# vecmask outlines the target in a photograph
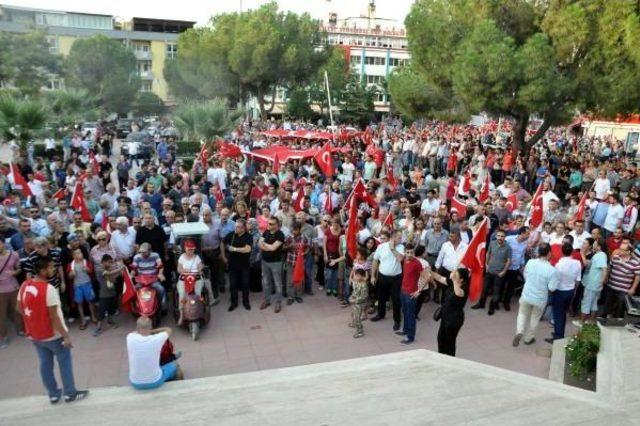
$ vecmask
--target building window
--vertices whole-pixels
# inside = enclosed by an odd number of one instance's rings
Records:
[[[58,38],[55,36],[47,36],[46,38],[49,48],[49,52],[53,54],[58,54],[59,52],[59,47]]]
[[[367,85],[379,85],[383,83],[383,81],[384,77],[379,75],[367,75],[366,77],[366,81]]]
[[[150,81],[143,81],[142,83],[141,81],[140,92],[151,92],[152,90],[152,82]]]
[[[60,78],[52,78],[48,81],[47,86],[48,90],[60,90],[64,88],[64,80]]]
[[[361,64],[361,56],[359,56],[353,55],[352,57],[351,55],[349,60],[351,64],[357,65]]]
[[[177,44],[169,43],[167,45],[167,57],[171,59],[173,59],[177,58]]]
[[[375,101],[378,102],[385,102],[385,97],[384,93],[377,92],[375,96]]]
[[[367,56],[366,58],[365,56],[365,64],[368,65],[385,65],[386,61],[386,58],[382,57],[371,57]]]

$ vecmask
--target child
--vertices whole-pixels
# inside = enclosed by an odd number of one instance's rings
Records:
[[[98,317],[98,321],[95,329],[93,335],[97,337],[102,331],[102,322],[108,313],[107,323],[112,327],[116,329],[117,325],[114,320],[114,316],[117,308],[117,293],[115,287],[115,281],[121,276],[123,268],[121,263],[116,263],[109,254],[104,254],[101,260],[101,264],[103,271],[104,280],[100,282],[99,294]]]
[[[73,260],[68,266],[69,272],[69,277],[73,279],[74,291],[74,301],[78,306],[81,322],[80,329],[83,330],[87,328],[84,311],[84,302],[88,303],[92,322],[96,323],[96,317],[95,308],[93,304],[95,297],[92,286],[91,277],[93,270],[92,265],[83,256],[82,249],[78,248],[72,252]]]
[[[358,248],[356,259],[354,260],[349,272],[348,282],[351,283],[356,269],[361,269],[365,271],[365,279],[368,283],[369,279],[369,272],[371,268],[371,263],[367,260],[366,251],[364,248]],[[349,299],[345,299],[342,304],[346,308],[349,304]],[[363,313],[366,320],[366,308]]]
[[[352,304],[352,320],[349,326],[357,329],[353,337],[358,338],[364,336],[362,321],[362,315],[368,296],[368,290],[366,278],[367,274],[365,270],[360,268],[356,269],[354,268],[352,275],[351,283],[353,291],[350,297],[350,301]]]

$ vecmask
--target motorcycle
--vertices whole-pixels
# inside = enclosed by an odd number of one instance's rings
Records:
[[[159,297],[156,289],[151,286],[159,280],[156,275],[136,275],[134,279],[136,284],[136,297],[134,301],[132,301],[132,311],[135,316],[146,316],[152,320],[153,327],[156,327],[160,323],[160,319],[162,312],[161,306],[162,302]]]
[[[188,329],[194,342],[198,340],[201,328],[207,325],[210,320],[210,311],[207,291],[202,291],[202,295],[198,295],[195,290],[197,281],[204,278],[200,274],[192,273],[182,273],[178,279],[184,283],[185,293],[185,300],[182,301],[183,307],[183,320],[182,327]],[[180,316],[180,301],[176,286],[174,297],[174,314],[176,323]]]

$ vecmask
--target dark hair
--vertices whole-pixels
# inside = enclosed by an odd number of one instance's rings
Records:
[[[524,234],[529,231],[529,228],[526,226],[521,227],[518,231],[518,235],[520,235]]]
[[[101,261],[102,263],[113,260],[112,256],[108,254],[104,254],[101,259]]]
[[[569,256],[572,254],[573,250],[572,244],[567,242],[566,242],[562,244],[562,254],[565,256]]]
[[[362,277],[366,276],[366,271],[364,269],[360,268],[356,268],[354,271],[354,275],[362,276]]]
[[[415,250],[415,245],[411,243],[409,243],[405,245],[405,251],[410,250],[412,251]]]
[[[550,253],[551,249],[550,245],[547,243],[541,243],[538,248],[538,253],[540,257],[544,257],[548,255]]]
[[[46,270],[49,266],[52,260],[48,257],[44,257],[36,260],[35,261],[33,266],[33,270],[35,274],[39,274],[41,271]]]
[[[425,247],[421,245],[419,245],[414,249],[415,256],[420,257],[425,253]]]

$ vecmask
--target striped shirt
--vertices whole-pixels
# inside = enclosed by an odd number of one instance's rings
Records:
[[[612,289],[618,291],[627,292],[631,287],[636,276],[640,274],[640,260],[635,256],[631,256],[627,261],[618,256],[616,256],[611,259],[610,272],[608,280],[608,286]]]
[[[35,276],[34,269],[35,263],[39,260],[44,258],[48,258],[54,265],[56,270],[52,275],[49,280],[49,284],[56,288],[60,288],[60,276],[58,272],[58,268],[62,266],[61,259],[61,252],[60,248],[49,248],[47,256],[42,256],[36,251],[32,252],[24,263],[21,263],[24,272]]]

